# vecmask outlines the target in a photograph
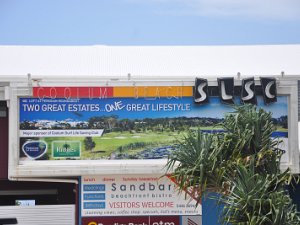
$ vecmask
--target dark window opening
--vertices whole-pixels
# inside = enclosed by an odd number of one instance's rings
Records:
[[[71,204],[75,204],[76,200],[76,184],[68,183],[32,182],[20,182],[0,181],[0,206],[16,205],[16,201],[25,200],[34,200],[36,205],[54,205]]]

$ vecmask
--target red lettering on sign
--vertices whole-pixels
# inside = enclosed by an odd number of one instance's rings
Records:
[[[33,87],[33,97],[36,97],[41,99],[46,98],[53,98],[51,99],[58,98],[72,99],[77,98],[88,98],[92,99],[96,98],[101,99],[106,98],[113,97],[113,87]]]

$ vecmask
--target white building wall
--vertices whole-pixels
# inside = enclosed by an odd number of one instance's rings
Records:
[[[18,225],[75,225],[75,205],[38,205],[36,206],[0,206],[0,218],[16,218],[18,222]]]

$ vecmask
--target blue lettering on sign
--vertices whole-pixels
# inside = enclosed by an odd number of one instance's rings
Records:
[[[91,184],[87,185],[83,185],[83,190],[86,191],[94,191],[92,192],[99,191],[105,191],[105,185],[103,184]]]
[[[105,202],[84,202],[83,208],[86,209],[105,209]]]
[[[83,197],[84,200],[105,200],[105,193],[98,193],[92,194],[93,193],[89,194],[84,194]]]
[[[28,141],[23,144],[22,149],[25,155],[30,158],[33,159],[37,159],[43,156],[47,151],[47,144],[43,141]]]

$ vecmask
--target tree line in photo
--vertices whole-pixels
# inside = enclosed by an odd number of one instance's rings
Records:
[[[48,129],[104,129],[106,133],[113,132],[135,132],[139,133],[151,131],[156,132],[167,132],[184,131],[192,127],[212,127],[222,123],[224,119],[219,118],[201,117],[195,117],[155,118],[133,119],[121,119],[116,115],[112,115],[110,116],[101,116],[91,117],[87,122],[77,123],[75,127],[71,125],[68,121],[57,121],[53,126],[41,127],[37,128],[37,122],[33,121],[24,121],[20,123],[20,129],[23,130]],[[282,117],[272,119],[274,125],[287,129],[288,127],[288,120],[287,116],[280,116]]]

